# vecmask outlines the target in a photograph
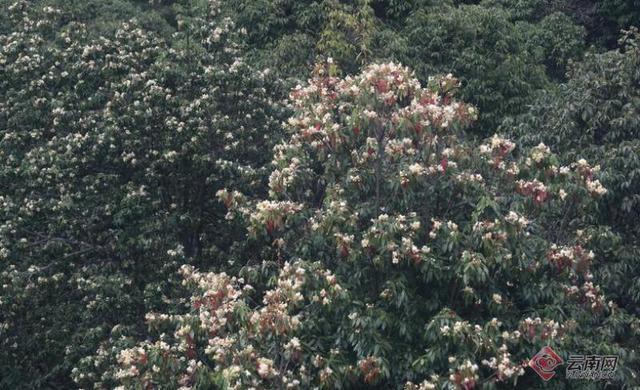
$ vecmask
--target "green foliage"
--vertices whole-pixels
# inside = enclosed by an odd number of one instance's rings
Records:
[[[637,114],[640,106],[637,83],[640,78],[638,68],[639,62],[638,34],[634,29],[619,39],[623,48],[603,53],[588,53],[582,62],[577,63],[571,70],[568,82],[559,86],[557,92],[552,90],[542,95],[522,126],[542,126],[553,127],[555,131],[529,132],[524,128],[520,131],[523,135],[551,139],[564,147],[587,147],[591,145],[614,144],[624,140],[631,140],[637,138],[640,121]],[[569,103],[564,105],[558,103],[562,100]],[[532,120],[538,121],[535,125],[529,124]]]
[[[473,131],[483,136],[491,134],[505,116],[522,113],[537,89],[549,87],[549,80],[562,79],[569,61],[579,57],[584,49],[584,29],[558,7],[552,12],[542,4],[526,4],[540,11],[520,11],[512,4],[483,3],[479,5],[459,5],[452,2],[341,1],[334,0],[322,2],[242,1],[227,11],[238,23],[249,31],[249,45],[254,49],[253,61],[275,69],[281,76],[303,79],[315,58],[330,57],[337,61],[347,73],[354,73],[363,65],[375,60],[398,60],[413,67],[421,79],[433,74],[456,73],[463,81],[463,97],[479,106],[483,115]]]
[[[556,145],[564,151],[563,158],[568,159],[584,157],[601,165],[601,180],[610,191],[599,203],[596,214],[592,216],[601,224],[610,226],[612,241],[600,243],[607,260],[595,271],[607,282],[603,284],[608,294],[617,297],[616,302],[637,316],[640,305],[638,290],[638,263],[640,230],[637,222],[640,214],[640,144],[638,140],[640,125],[640,37],[636,29],[625,33],[620,40],[621,49],[600,53],[589,53],[583,61],[572,66],[568,81],[557,88],[540,94],[528,113],[520,117],[505,121],[503,128],[514,132],[523,143],[531,145],[541,141]],[[585,215],[577,214],[572,218],[585,219]]]
[[[487,7],[501,6],[509,10],[518,20],[538,21],[554,13],[563,13],[586,30],[590,43],[611,48],[615,47],[620,30],[640,25],[640,2],[636,0],[601,0],[587,1],[565,0],[484,0],[480,3]]]
[[[226,388],[311,388],[462,388],[465,378],[477,388],[542,388],[541,381],[519,365],[547,343],[565,353],[611,353],[622,358],[615,384],[637,385],[640,301],[640,55],[640,6],[637,0],[238,0],[0,0],[0,299],[0,388]],[[597,388],[600,383],[553,380],[545,388]],[[517,145],[498,135],[478,143],[497,128],[517,141]]]
[[[310,67],[317,57],[333,57],[342,64],[346,70],[355,71],[362,64],[370,59],[370,40],[375,31],[376,20],[368,0],[344,1],[334,0],[321,2],[313,1],[243,1],[228,3],[228,12],[240,26],[249,31],[248,40],[250,45],[255,48],[254,60],[261,64],[274,68],[283,76],[304,77]]]
[[[83,23],[87,26],[87,33],[92,36],[97,37],[103,34],[111,34],[123,23],[135,17],[138,24],[148,30],[155,31],[168,37],[173,31],[169,21],[165,18],[166,14],[163,8],[143,1],[115,0],[92,1],[76,0],[46,0],[38,2],[38,7],[31,9],[32,17],[47,18],[46,14],[41,12],[45,7],[52,7],[61,11],[60,23],[66,24],[72,21]],[[11,12],[0,14],[0,33],[8,33],[13,31],[12,24],[9,20]],[[16,0],[0,0],[0,8],[7,9],[13,5]],[[29,2],[21,2],[31,7]]]
[[[603,205],[603,218],[609,224],[632,234],[634,238],[639,232],[634,222],[638,211],[637,194],[640,188],[637,178],[638,160],[638,139],[640,128],[640,58],[639,37],[636,30],[632,30],[621,37],[621,49],[598,54],[590,53],[572,68],[567,82],[559,85],[557,89],[543,92],[525,115],[505,121],[503,129],[516,133],[523,143],[533,145],[539,142],[551,143],[564,150],[568,158],[578,155],[602,162],[604,183],[612,190]]]
[[[570,17],[562,13],[554,13],[545,17],[536,25],[530,45],[539,47],[543,50],[542,54],[543,62],[547,68],[547,73],[552,77],[556,79],[563,79],[569,63],[573,60],[579,59],[584,51],[584,45],[585,31],[583,27],[573,23]]]
[[[319,54],[334,58],[348,70],[357,70],[358,64],[366,63],[370,57],[370,45],[371,35],[374,29],[373,10],[368,6],[366,1],[362,2],[354,7],[347,7],[334,1],[326,3],[327,13],[327,22],[318,39],[317,50]]]
[[[598,17],[599,24],[593,27],[594,33],[600,36],[607,43],[611,45],[616,41],[616,33],[622,29],[627,29],[633,26],[640,26],[640,1],[636,0],[603,0],[595,2],[595,12]]]
[[[1,158],[5,162],[0,170],[2,208],[0,221],[2,341],[0,387],[33,386],[69,386],[69,373],[78,358],[95,352],[98,342],[117,324],[140,326],[140,314],[157,306],[166,307],[163,297],[174,289],[173,278],[179,258],[216,267],[226,262],[222,254],[242,232],[225,222],[223,209],[215,199],[217,189],[231,185],[254,192],[263,180],[270,144],[277,139],[280,111],[273,99],[280,91],[268,73],[254,70],[240,56],[237,33],[231,20],[218,17],[215,6],[178,11],[179,30],[170,42],[132,22],[120,25],[113,33],[94,38],[83,25],[65,22],[65,11],[23,3],[10,8],[14,33],[0,36],[0,88],[4,91],[0,103]]]
[[[246,29],[248,41],[254,50],[253,61],[270,67],[277,71],[282,70],[284,74],[297,76],[305,71],[306,66],[314,60],[317,36],[324,21],[324,10],[320,2],[310,1],[296,1],[290,0],[278,1],[264,0],[256,1],[243,0],[227,4],[227,13],[233,17],[240,27]]]
[[[581,53],[582,30],[561,14],[554,14],[544,19],[538,24],[516,21],[508,10],[498,7],[469,6],[444,6],[418,10],[407,21],[405,32],[408,50],[398,56],[413,67],[422,79],[428,74],[452,72],[460,76],[463,83],[462,96],[479,107],[482,115],[477,126],[479,134],[488,135],[493,131],[504,117],[522,112],[536,90],[548,86],[549,76],[561,74],[568,60]]]

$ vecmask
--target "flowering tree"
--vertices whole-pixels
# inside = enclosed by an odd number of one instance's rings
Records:
[[[228,218],[246,221],[249,240],[265,245],[261,264],[247,264],[240,277],[195,271],[191,266],[181,268],[192,295],[186,315],[149,314],[147,320],[159,339],[123,348],[115,355],[119,363],[105,374],[126,387],[146,387],[164,383],[171,387],[206,388],[213,383],[230,388],[337,388],[369,385],[384,388],[430,389],[443,387],[465,389],[502,384],[535,387],[541,380],[525,371],[526,362],[545,344],[562,353],[619,353],[628,368],[635,357],[616,343],[619,333],[629,331],[624,313],[602,293],[589,268],[600,259],[591,249],[591,241],[601,239],[596,226],[574,226],[561,218],[569,207],[588,213],[595,199],[606,192],[596,177],[599,169],[583,160],[562,167],[546,145],[520,151],[514,143],[496,134],[480,146],[465,140],[462,128],[477,117],[476,109],[453,98],[459,82],[450,75],[421,86],[408,69],[394,63],[370,66],[357,76],[337,77],[337,68],[330,62],[318,66],[308,83],[290,92],[294,114],[288,121],[289,139],[275,147],[268,200],[254,199],[235,190],[220,190],[217,195],[229,209]],[[632,383],[632,371],[619,370],[619,379]]]
[[[0,387],[13,388],[21,386],[69,388],[69,373],[83,355],[94,353],[100,340],[108,336],[114,325],[143,330],[140,313],[166,307],[166,296],[172,293],[178,263],[218,260],[241,231],[224,222],[225,208],[214,198],[217,190],[231,185],[252,194],[266,183],[268,152],[277,138],[281,110],[271,98],[279,89],[267,72],[252,69],[241,57],[241,32],[230,20],[219,16],[216,2],[206,2],[199,8],[186,8],[176,14],[178,29],[169,41],[140,27],[135,20],[118,27],[114,33],[95,38],[83,25],[74,22],[70,13],[21,0],[7,8],[11,31],[0,36],[0,159],[0,295]]]

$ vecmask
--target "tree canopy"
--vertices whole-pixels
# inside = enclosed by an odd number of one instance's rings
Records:
[[[634,0],[560,1],[227,0],[0,0],[0,208],[0,388],[167,389],[401,388],[405,389],[582,388],[640,386],[637,345],[640,337],[640,142],[640,7]],[[562,367],[547,384],[528,367],[528,361],[546,345],[566,360],[573,354],[618,356],[616,375],[605,381],[568,379]]]

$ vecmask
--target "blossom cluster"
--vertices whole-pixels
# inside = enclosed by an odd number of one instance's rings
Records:
[[[424,260],[425,256],[429,254],[431,250],[428,246],[424,245],[418,247],[414,241],[421,228],[421,223],[416,217],[416,213],[412,213],[407,216],[401,214],[393,216],[382,214],[375,219],[371,220],[371,226],[366,230],[360,243],[363,250],[374,258],[374,262],[390,259],[392,264],[398,264],[402,261],[406,261],[418,264]]]
[[[413,181],[456,169],[456,129],[475,118],[476,111],[471,107],[452,98],[456,83],[452,77],[444,81],[447,88],[422,88],[419,82],[407,68],[394,63],[371,65],[357,75],[341,79],[332,75],[330,64],[320,64],[306,86],[295,87],[290,96],[295,113],[285,124],[291,133],[291,138],[275,148],[270,185],[272,196],[299,194],[302,188],[308,188],[313,182],[312,161],[317,159],[339,167],[350,167],[349,182],[351,188],[367,191],[375,180],[374,176],[381,174],[380,169],[391,170],[400,177],[399,185],[405,188]],[[477,180],[474,172],[459,177]],[[390,161],[392,165],[380,164],[383,160]],[[448,144],[452,146],[440,149],[439,145]]]
[[[581,245],[558,247],[557,245],[553,244],[547,256],[550,263],[554,265],[558,270],[571,269],[578,273],[585,274],[589,271],[591,265],[595,257],[594,252],[585,250]]]
[[[594,197],[599,197],[606,194],[607,190],[594,176],[601,168],[597,165],[593,167],[589,165],[585,159],[581,159],[567,166],[559,166],[557,157],[551,151],[550,147],[542,143],[530,148],[522,161],[510,160],[511,154],[516,148],[516,144],[510,140],[496,134],[478,148],[481,157],[489,160],[492,167],[496,170],[503,173],[508,177],[515,179],[515,188],[522,195],[530,198],[538,205],[552,198],[552,195],[557,194],[557,198],[564,200],[568,194],[569,182],[577,179],[577,183],[586,189],[589,194]],[[566,179],[571,175],[571,180]]]
[[[573,285],[564,287],[565,294],[570,298],[583,305],[593,312],[596,313],[600,313],[608,306],[612,306],[612,303],[606,303],[606,298],[604,295],[600,286],[595,284],[591,280],[587,280],[580,286]],[[588,275],[587,279],[591,279],[593,275]]]
[[[496,357],[492,357],[489,359],[484,359],[482,362],[483,365],[495,370],[497,381],[505,381],[516,376],[522,376],[525,372],[526,362],[518,364],[512,360],[512,356],[508,351],[506,345],[502,345],[499,350],[500,354]]]
[[[303,209],[303,205],[287,201],[279,201],[281,202],[267,200],[258,203],[255,210],[250,217],[252,232],[257,232],[264,229],[269,233],[273,233],[274,231],[283,227],[286,222],[287,216],[293,215]]]
[[[479,154],[487,156],[492,159],[492,163],[495,168],[500,167],[503,161],[508,154],[514,150],[516,146],[515,143],[508,139],[502,137],[496,134],[490,138],[488,143],[480,145],[479,150]]]
[[[580,159],[571,165],[574,170],[580,175],[589,193],[594,196],[601,196],[607,193],[607,189],[601,184],[599,180],[594,179],[594,174],[596,174],[601,170],[599,165],[594,166],[590,166],[585,159]]]
[[[118,366],[113,377],[125,388],[140,385],[144,387],[163,379],[170,368],[176,385],[183,389],[206,387],[206,376],[200,375],[211,367],[216,378],[228,388],[239,389],[249,386],[266,389],[276,386],[292,389],[304,388],[313,380],[312,373],[313,362],[303,354],[304,344],[302,339],[300,314],[295,313],[303,306],[316,304],[327,305],[330,299],[341,296],[342,288],[333,274],[312,264],[298,262],[284,264],[274,287],[264,292],[261,305],[253,307],[248,303],[254,293],[253,287],[241,278],[231,277],[224,273],[199,272],[191,266],[182,266],[181,271],[185,285],[195,293],[191,298],[191,312],[182,315],[148,314],[146,318],[150,328],[162,333],[157,341],[146,341],[132,347],[120,350],[117,358]],[[309,283],[320,289],[318,295],[308,288]],[[375,373],[375,366],[366,371],[371,378]],[[173,328],[173,335],[167,335],[164,331]]]
[[[555,339],[564,337],[566,332],[571,329],[569,325],[561,324],[553,320],[544,320],[539,317],[533,318],[528,317],[520,322],[520,330],[526,339],[531,340],[540,340],[544,342],[548,342]]]

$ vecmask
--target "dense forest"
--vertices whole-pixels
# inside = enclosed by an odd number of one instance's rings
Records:
[[[0,389],[509,389],[596,389],[640,386],[640,30],[640,0],[0,0]],[[618,364],[607,379],[571,379],[566,372],[571,355],[616,356]],[[546,381],[531,366],[534,356],[547,345],[564,361]]]

